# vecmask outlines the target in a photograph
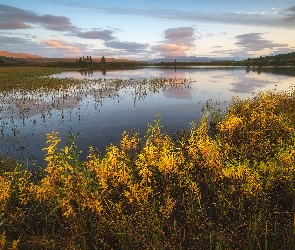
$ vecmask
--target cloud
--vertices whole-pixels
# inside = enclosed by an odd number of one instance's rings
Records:
[[[104,43],[106,47],[114,49],[117,49],[125,51],[130,53],[134,53],[147,52],[144,50],[146,50],[148,46],[149,45],[145,44],[134,42],[123,41],[123,42],[116,40],[112,41],[108,41]]]
[[[173,28],[167,29],[164,33],[167,43],[173,43],[178,44],[189,45],[193,42],[194,30],[193,28],[189,27],[180,27],[176,28]]]
[[[71,45],[70,46],[68,42],[61,40],[54,40],[56,39],[48,40],[42,39],[42,42],[48,46],[51,47],[62,50],[64,50],[71,53],[76,53],[74,54],[80,53],[80,49],[77,47]]]
[[[114,31],[108,30],[94,30],[85,32],[79,31],[72,34],[81,38],[90,39],[98,39],[102,40],[107,41],[115,39],[116,38],[112,36],[113,32]]]
[[[0,37],[0,46],[3,45],[11,45],[22,44],[27,43],[27,40],[17,37],[1,36]]]
[[[289,48],[279,48],[274,50],[270,55],[283,54],[285,54],[294,52],[295,48],[291,48],[293,47]]]
[[[35,54],[47,57],[51,57],[55,58],[62,57],[79,57],[82,55],[82,51],[87,51],[88,45],[77,43],[70,43],[66,41],[60,40],[48,40],[44,39],[39,42],[34,42],[29,38],[24,38],[12,36],[0,36],[0,50],[12,51],[16,53],[22,53]],[[89,52],[90,54],[91,56],[93,52]],[[57,49],[51,49],[55,47]]]
[[[38,18],[41,25],[43,25],[44,28],[48,30],[59,31],[64,31],[75,30],[78,28],[74,26],[73,26],[69,18],[62,16],[47,15],[43,15]]]
[[[295,12],[295,6],[293,6],[287,9],[289,11]]]
[[[160,53],[160,56],[167,57],[173,57],[177,56],[177,57],[181,56],[185,56],[187,54],[185,53],[188,49],[188,47],[186,46],[177,45],[173,44],[159,44],[161,45],[156,45],[151,48],[156,52]]]
[[[0,48],[7,51],[12,51],[16,53],[25,53],[42,55],[46,56],[46,49],[42,43],[38,43],[34,42],[27,38],[26,39],[18,37],[10,36],[1,36],[0,34]]]
[[[26,29],[31,28],[31,26],[26,24],[22,22],[16,21],[12,22],[4,23],[6,22],[0,23],[0,30],[4,30],[21,29]]]
[[[190,96],[192,96],[190,91],[186,89],[178,89],[169,88],[165,89],[163,93],[165,97],[172,99],[188,99],[192,97]]]
[[[289,45],[287,44],[285,44],[275,43],[262,37],[265,34],[261,33],[247,33],[249,34],[245,34],[239,35],[235,37],[238,41],[235,44],[242,48],[246,51],[260,51],[266,49],[270,49],[286,47]]]
[[[185,56],[187,51],[194,46],[194,29],[191,27],[179,27],[177,28],[171,28],[164,31],[164,40],[159,44],[152,47],[152,51],[153,50],[161,54],[161,56]]]
[[[288,14],[287,15],[284,19],[285,20],[288,22],[292,22],[295,21],[295,6],[293,6],[287,9]]]
[[[46,30],[63,31],[77,30],[77,27],[73,26],[69,18],[64,16],[46,15],[39,15],[33,12],[25,10],[19,8],[6,5],[0,4],[0,29],[6,29],[4,30],[11,29],[11,30],[18,29],[31,28],[31,25],[39,25],[43,26]]]
[[[33,28],[33,26],[40,26],[47,30],[60,31],[66,31],[70,32],[69,35],[87,39],[100,39],[104,41],[114,40],[115,38],[113,35],[114,31],[110,30],[94,30],[84,32],[79,28],[73,25],[68,17],[62,16],[48,15],[39,15],[33,12],[25,10],[19,8],[6,5],[0,4],[0,30],[7,30],[24,29]]]
[[[212,47],[212,51],[210,53],[211,56],[215,56],[220,57],[221,55],[224,57],[229,57],[235,60],[242,60],[249,57],[253,57],[261,55],[261,53],[258,53],[263,51],[263,54],[275,53],[282,52],[286,51],[286,53],[291,52],[291,48],[288,48],[288,44],[275,43],[275,42],[263,38],[264,33],[246,33],[248,34],[243,34],[233,37],[238,40],[235,43],[239,48],[225,49],[221,46],[216,45]]]
[[[263,80],[259,79],[252,77],[254,78],[245,78],[242,80],[235,83],[231,83],[232,87],[231,91],[233,92],[242,93],[252,93],[256,91],[258,90],[256,89],[260,89],[269,84],[270,84],[271,81],[269,80]],[[277,83],[278,82],[272,81],[273,83],[273,85]]]
[[[167,44],[162,44],[154,46],[154,50],[155,49],[159,51],[171,52],[174,51],[184,51],[188,50],[188,46],[183,45]]]
[[[91,7],[83,6],[86,10],[89,7],[90,11],[94,11],[102,13],[118,14],[125,15],[129,15],[145,16],[154,18],[174,20],[196,22],[202,21],[216,23],[237,24],[253,26],[272,27],[294,28],[292,23],[294,10],[293,7],[289,8],[288,11],[293,13],[285,14],[287,13],[278,13],[275,15],[271,13],[265,12],[254,12],[250,13],[240,12],[221,12],[212,12],[209,10],[205,12],[199,12],[197,8],[193,8],[194,6],[188,10],[182,10],[170,8],[160,9],[157,10],[153,9],[143,8],[145,9],[131,7],[131,6],[126,7],[122,5],[120,6],[112,7],[104,6],[100,5],[99,7],[92,5]]]

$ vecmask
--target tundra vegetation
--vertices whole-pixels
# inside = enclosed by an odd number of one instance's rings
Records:
[[[53,132],[47,135],[47,145],[44,149],[46,168],[29,171],[21,164],[8,157],[2,157],[0,164],[0,248],[5,249],[295,249],[295,243],[295,134],[295,106],[294,89],[285,92],[268,91],[254,94],[251,98],[241,100],[234,96],[228,109],[222,114],[213,111],[211,123],[206,115],[200,123],[192,122],[190,131],[183,131],[173,136],[163,132],[159,116],[147,128],[146,136],[141,139],[138,135],[124,132],[119,145],[109,145],[105,154],[98,154],[90,147],[87,161],[82,161],[79,157],[79,150],[75,144],[76,135],[69,133],[67,146],[60,148],[58,133]]]

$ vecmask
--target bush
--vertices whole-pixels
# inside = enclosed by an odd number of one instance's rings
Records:
[[[294,207],[295,161],[294,126],[294,98],[292,93],[264,92],[245,100],[235,99],[225,115],[216,125],[214,137],[208,131],[208,121],[204,118],[199,125],[193,123],[189,132],[180,134],[176,139],[162,132],[159,117],[153,125],[148,124],[148,130],[145,138],[140,138],[135,134],[123,133],[120,145],[110,145],[105,155],[98,155],[91,148],[86,162],[79,160],[79,152],[74,143],[76,136],[69,134],[69,142],[65,148],[58,150],[59,136],[54,132],[48,136],[46,151],[47,166],[37,179],[29,172],[16,163],[1,170],[0,185],[2,192],[0,196],[0,248],[25,249],[294,249],[295,215]],[[1,163],[4,167],[8,161],[4,159]]]

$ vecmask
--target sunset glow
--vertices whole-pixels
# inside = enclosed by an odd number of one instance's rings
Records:
[[[189,56],[221,58],[238,60],[268,55],[293,52],[295,48],[295,34],[294,30],[295,18],[295,1],[253,1],[219,1],[215,0],[205,1],[179,0],[145,1],[141,0],[101,1],[56,1],[52,0],[36,1],[2,0],[0,6],[0,50],[8,51],[16,53],[28,53],[48,57],[78,57],[84,55],[100,56],[141,60],[150,60],[163,57]]]

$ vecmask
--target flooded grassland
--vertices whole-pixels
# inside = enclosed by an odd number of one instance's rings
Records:
[[[129,71],[84,71],[55,73],[55,69],[29,68],[5,68],[2,79],[0,96],[1,152],[23,160],[27,164],[20,164],[7,157],[0,158],[0,249],[269,249],[295,249],[295,208],[295,122],[294,109],[295,105],[294,78],[292,74],[239,68],[225,69],[207,68],[181,69],[145,68]],[[26,168],[36,159],[44,168]],[[207,118],[201,119],[208,112],[215,116],[213,122],[209,124]],[[186,129],[185,133],[174,134],[182,128]],[[223,113],[217,117],[216,109]],[[97,150],[107,152],[98,155]],[[75,142],[75,135],[81,132]]]
[[[0,145],[1,153],[26,161],[36,160],[42,164],[45,155],[42,149],[45,145],[46,135],[54,131],[59,131],[63,146],[67,142],[66,136],[70,130],[74,134],[81,132],[77,140],[77,145],[82,151],[81,157],[86,157],[91,146],[101,152],[105,152],[105,148],[112,143],[118,144],[124,131],[132,131],[144,136],[147,128],[147,124],[153,121],[158,113],[160,115],[165,131],[172,133],[188,128],[193,120],[199,121],[206,111],[213,107],[223,110],[230,104],[233,95],[237,95],[243,98],[249,96],[254,92],[270,89],[286,90],[293,85],[293,77],[277,74],[249,71],[244,68],[199,68],[183,69],[143,68],[131,70],[98,71],[84,70],[63,72],[59,69],[49,68],[13,67],[9,68],[1,68],[0,105],[1,140]]]

